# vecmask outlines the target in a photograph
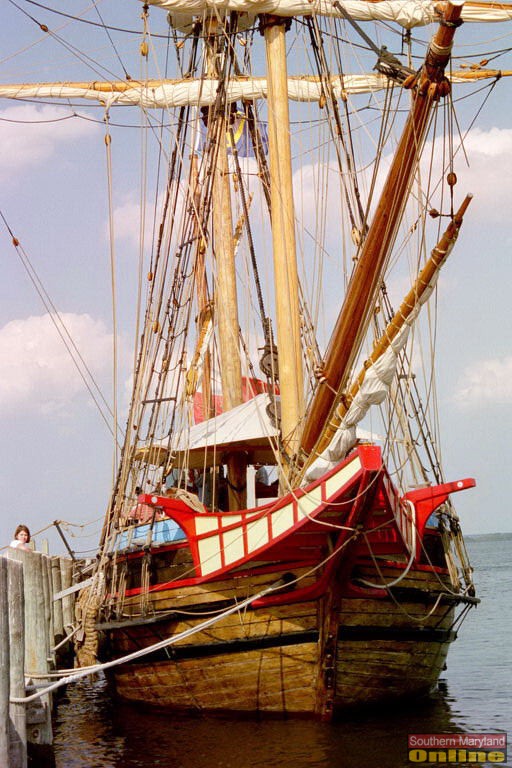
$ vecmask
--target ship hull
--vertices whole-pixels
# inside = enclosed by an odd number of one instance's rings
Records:
[[[438,600],[440,579],[447,580],[446,575],[421,571],[408,573],[400,587],[400,597],[336,595],[339,591],[335,585],[320,599],[260,609],[249,608],[220,620],[211,628],[198,632],[188,639],[115,668],[111,673],[120,699],[165,709],[211,713],[231,712],[286,716],[312,716],[329,719],[339,711],[425,695],[434,689],[445,662],[450,643],[453,639],[454,605]],[[146,621],[139,619],[101,626],[108,636],[109,657],[118,658],[199,625],[202,618],[187,617],[187,596],[196,615],[209,605],[220,605],[250,588],[262,587],[244,581],[228,589],[225,582],[202,593],[199,606],[197,590],[192,590],[190,595],[166,593],[160,596],[161,612],[166,612],[179,605],[180,618],[169,620],[156,615]],[[380,566],[394,578],[401,568]]]
[[[166,709],[332,718],[337,711],[426,694],[435,686],[446,660],[458,605],[464,610],[470,599],[460,587],[447,550],[446,532],[426,525],[433,511],[447,500],[449,493],[466,487],[472,480],[420,489],[399,500],[375,446],[359,448],[330,473],[304,490],[296,491],[259,510],[215,514],[192,511],[181,502],[158,497],[143,499],[180,527],[158,544],[156,526],[137,539],[138,532],[120,532],[107,581],[109,588],[98,627],[105,639],[105,658],[120,661],[110,669],[120,698]]]
[[[453,628],[457,614],[457,598],[440,597],[440,589],[450,590],[448,577],[433,569],[411,570],[398,587],[383,599],[363,597],[342,600],[338,624],[334,702],[335,710],[383,704],[391,701],[424,696],[435,690],[440,675],[445,667],[449,646],[457,638]],[[401,568],[380,566],[379,570],[389,583],[399,576]],[[364,570],[375,579],[374,567],[368,566]]]

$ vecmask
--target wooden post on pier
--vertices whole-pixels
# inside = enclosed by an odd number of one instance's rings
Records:
[[[9,636],[10,658],[10,695],[14,698],[24,698],[25,692],[24,659],[25,653],[24,620],[24,591],[23,564],[15,560],[6,560],[8,567]],[[25,768],[27,760],[26,712],[24,703],[10,703],[10,768]]]
[[[8,601],[3,596],[0,600],[0,765],[10,768],[9,745],[9,694],[10,696],[9,633]],[[0,557],[0,595],[7,596],[7,561]]]
[[[62,605],[64,632],[67,634],[72,631],[75,622],[74,611],[74,595],[68,595],[62,599]],[[68,589],[72,584],[72,579],[73,565],[71,560],[66,558],[60,558],[62,590]]]
[[[54,645],[57,645],[65,636],[64,630],[62,600],[53,601],[53,617],[54,639]],[[62,582],[60,561],[60,557],[54,555],[51,559],[52,590],[53,596],[62,590]]]
[[[0,562],[0,767],[5,768],[27,768],[26,714],[25,705],[21,703],[10,703],[11,698],[25,698],[24,653],[24,603],[23,566],[21,562],[1,557]]]
[[[29,757],[38,767],[53,765],[51,712],[52,706],[51,694],[46,694],[27,704],[24,700],[41,685],[45,686],[47,682],[45,678],[52,664],[53,649],[71,632],[73,623],[75,592],[71,591],[62,598],[54,600],[54,596],[71,586],[73,565],[71,561],[61,557],[51,558],[44,553],[27,551],[17,548],[8,548],[5,557],[0,557],[0,768],[26,768]],[[62,644],[61,654],[69,650],[70,640]],[[33,674],[33,681],[25,682]]]
[[[53,596],[51,572],[51,564],[49,556],[43,553],[40,558],[44,605],[44,620],[46,629],[47,649],[47,663],[54,667],[55,657],[51,650],[53,646]]]
[[[50,615],[45,604],[45,590],[43,573],[47,578],[46,566],[43,562],[44,556],[40,553],[34,553],[17,549],[8,549],[8,557],[13,560],[20,560],[23,564],[25,610],[24,614],[25,624],[25,657],[24,661],[25,673],[35,673],[43,675],[49,671],[49,641],[48,624]],[[40,698],[40,706],[31,710],[27,717],[27,739],[33,745],[50,746],[53,739],[51,719],[51,699],[49,694]]]

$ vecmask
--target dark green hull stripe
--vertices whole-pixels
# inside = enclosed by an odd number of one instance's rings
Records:
[[[227,642],[181,646],[171,646],[146,655],[139,660],[130,664],[144,664],[172,660],[203,658],[221,655],[244,653],[249,651],[312,643],[318,643],[319,633],[315,630],[297,632],[274,636],[255,638],[239,639]],[[134,645],[138,645],[134,637]]]
[[[456,639],[456,632],[449,630],[430,628],[405,628],[374,626],[343,626],[338,629],[337,642],[350,641],[370,641],[374,640],[393,641],[428,642],[435,642],[442,643],[451,642]]]

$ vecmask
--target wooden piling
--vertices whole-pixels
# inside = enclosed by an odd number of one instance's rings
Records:
[[[50,567],[50,561],[48,555],[42,553],[40,560],[43,594],[44,619],[46,630],[46,638],[47,652],[46,656],[49,667],[54,668],[54,655],[51,650],[53,646],[53,597]]]
[[[72,594],[62,598],[62,605],[64,630],[67,635],[73,630],[75,621],[74,614],[74,595]],[[62,586],[62,590],[68,589],[72,584],[73,565],[71,560],[66,558],[61,558],[60,561]]]
[[[25,651],[24,624],[24,605],[23,566],[21,562],[14,560],[6,560],[8,573],[9,631],[10,663],[10,698],[24,698],[25,692],[24,659]],[[27,744],[25,703],[11,703],[9,708],[10,714],[10,750],[11,768],[26,768],[27,762]]]
[[[54,640],[54,646],[61,642],[65,635],[64,631],[63,620],[62,600],[55,600],[53,603],[53,618]],[[62,588],[62,582],[60,564],[60,558],[54,555],[51,559],[52,593],[54,595],[60,592]]]
[[[0,682],[0,765],[10,768],[9,741],[9,733],[10,729],[9,718],[10,674],[9,645],[9,623],[7,589],[7,562],[4,558],[0,558]]]
[[[49,670],[48,658],[49,654],[48,625],[48,613],[45,606],[42,555],[17,548],[8,550],[9,558],[23,562],[24,581],[25,615],[25,674],[34,673],[45,675]],[[34,745],[52,745],[51,706],[51,695],[47,694],[39,698],[40,705],[30,710],[27,714],[27,740]]]
[[[71,590],[69,594],[54,600],[54,596],[62,592],[62,587],[71,587],[73,567],[72,561],[59,557],[51,558],[43,553],[9,547],[5,557],[0,557],[0,768],[27,768],[28,759],[39,767],[55,765],[52,744],[53,737],[51,719],[52,701],[51,694],[44,694],[28,704],[23,700],[48,681],[46,676],[53,665],[53,649],[73,629],[75,592]],[[69,641],[62,643],[61,653],[68,653],[73,644]],[[11,699],[22,700],[11,703]]]

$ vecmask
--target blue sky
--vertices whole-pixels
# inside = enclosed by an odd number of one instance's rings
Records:
[[[508,481],[512,459],[512,320],[510,289],[512,282],[512,237],[509,217],[512,209],[512,84],[503,80],[496,88],[467,144],[472,166],[458,171],[461,196],[470,190],[475,196],[453,255],[443,271],[439,287],[438,392],[442,433],[442,451],[447,479],[476,476],[478,486],[455,500],[466,533],[512,531]],[[2,223],[0,234],[2,277],[0,284],[0,401],[2,514],[0,520],[0,543],[8,544],[15,526],[23,521],[35,532],[57,519],[67,521],[71,546],[82,552],[94,549],[107,502],[113,473],[113,438],[75,369]],[[111,297],[103,114],[101,109],[77,109],[87,120],[53,105],[0,101],[0,206],[108,401],[112,401],[111,347],[112,343]],[[120,402],[125,403],[132,334],[130,311],[135,300],[133,275],[137,264],[137,176],[136,127],[113,132],[115,197],[121,358]],[[97,73],[8,2],[2,5],[0,83],[58,80],[89,80],[106,74]],[[124,78],[119,59],[137,68],[138,36],[118,33],[114,52],[104,32],[45,12],[20,0],[20,7],[105,65],[115,78]],[[140,29],[140,3],[112,0],[98,4],[104,19],[123,28]],[[503,25],[489,25],[485,37],[497,39],[490,47],[505,48],[512,43],[511,30]],[[52,7],[79,14],[86,4],[53,1]],[[53,552],[63,549],[52,528],[37,539],[48,536]],[[134,115],[123,112],[119,122],[130,125]],[[93,10],[85,18],[99,20]]]

